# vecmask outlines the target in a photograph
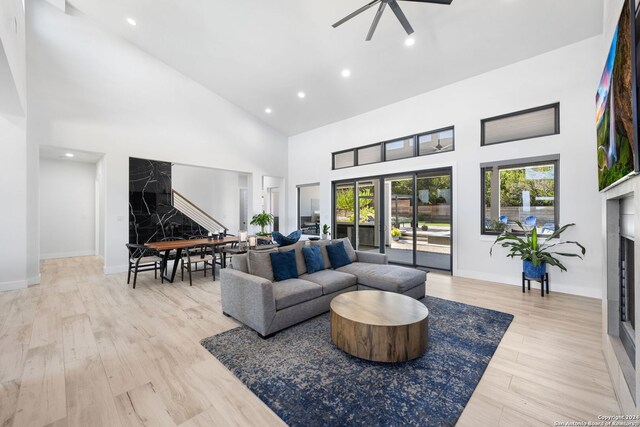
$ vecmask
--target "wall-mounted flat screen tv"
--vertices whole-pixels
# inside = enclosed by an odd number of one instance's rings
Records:
[[[596,96],[597,154],[599,189],[603,190],[630,174],[639,170],[638,162],[637,123],[636,113],[635,50],[635,0],[630,0],[625,2],[613,39]]]

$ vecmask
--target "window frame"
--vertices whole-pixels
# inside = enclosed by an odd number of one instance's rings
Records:
[[[481,120],[481,147],[487,147],[511,142],[527,140],[556,135],[560,134],[560,102],[553,103],[541,106],[504,114],[487,118]],[[491,122],[539,111],[547,110],[548,109],[554,109],[554,132],[545,134],[522,138],[515,138],[503,141],[488,143],[486,142],[485,133],[485,124]]]
[[[357,151],[354,147],[350,149],[343,150],[336,152],[332,153],[332,170],[339,170],[357,166]],[[353,165],[336,168],[336,155],[344,154],[349,152],[353,152]]]
[[[554,223],[555,229],[558,229],[560,220],[560,155],[553,155],[551,156],[543,156],[534,158],[518,159],[495,162],[484,163],[480,164],[480,209],[481,213],[480,220],[480,234],[487,236],[496,236],[502,234],[499,232],[491,231],[487,231],[485,227],[486,216],[485,209],[485,197],[486,191],[485,170],[497,167],[498,170],[505,169],[514,169],[520,167],[524,167],[554,164]],[[511,234],[520,235],[524,235],[524,232],[515,231]],[[541,234],[539,237],[544,239],[546,236]]]

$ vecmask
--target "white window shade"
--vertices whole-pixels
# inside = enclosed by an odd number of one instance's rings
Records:
[[[380,162],[381,160],[381,148],[379,144],[377,145],[358,149],[358,165],[363,165]]]
[[[558,119],[559,109],[558,105],[550,106],[524,112],[488,119],[482,121],[482,144],[486,145],[551,135],[559,133]]]
[[[354,166],[354,151],[347,151],[349,152],[338,153],[334,154],[334,169],[338,169],[343,168]]]

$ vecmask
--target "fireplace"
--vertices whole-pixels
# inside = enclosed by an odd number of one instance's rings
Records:
[[[620,235],[620,242],[619,285],[620,294],[619,314],[619,336],[625,350],[633,366],[635,367],[635,297],[634,274],[634,241],[630,236]]]
[[[636,175],[603,192],[603,229],[605,236],[605,252],[604,289],[602,310],[603,320],[603,350],[619,401],[626,412],[635,413],[638,408],[636,404],[636,396],[640,391],[640,374],[636,370],[637,363],[636,344],[640,337],[635,328],[635,319],[640,314],[636,310],[640,300],[636,300],[636,290],[640,285],[636,283],[635,267],[636,263],[635,230],[640,230],[640,220],[635,213],[640,207],[640,175]]]

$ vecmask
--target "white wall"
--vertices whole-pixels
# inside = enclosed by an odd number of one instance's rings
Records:
[[[27,199],[26,139],[24,119],[10,121],[0,114],[0,159],[4,159],[0,175],[0,199],[2,203],[2,209],[0,209],[0,249],[0,291],[27,287],[26,273],[27,231],[26,207]]]
[[[286,175],[286,137],[205,88],[128,43],[100,29],[96,24],[69,7],[66,15],[42,0],[29,0],[28,5],[27,62],[28,66],[29,140],[37,143],[103,153],[106,198],[105,207],[105,272],[126,271],[127,257],[124,245],[128,240],[128,162],[129,156],[216,168],[222,160],[226,168],[252,174],[252,188],[261,188],[261,177],[266,174],[281,176]],[[259,193],[254,191],[251,211],[257,211],[260,204]]]
[[[488,252],[494,238],[480,235],[480,163],[553,154],[560,154],[560,222],[578,224],[565,237],[581,241],[588,249],[585,261],[567,260],[568,273],[561,273],[553,268],[550,272],[551,290],[597,297],[601,296],[602,247],[599,234],[594,231],[600,229],[600,198],[597,188],[594,98],[603,63],[600,56],[601,37],[595,37],[561,49],[514,64],[374,111],[289,138],[289,194],[297,185],[312,182],[321,182],[321,222],[331,224],[331,181],[343,179],[449,166],[453,167],[454,215],[454,275],[520,285],[521,263],[504,257],[504,252],[498,249],[491,258]],[[340,170],[331,172],[331,152],[440,128],[455,125],[456,148],[454,152]],[[547,104],[561,102],[561,135],[552,136],[480,148],[480,119]],[[296,209],[295,200],[288,200],[289,221],[294,221]],[[314,152],[316,167],[310,168],[307,161],[310,150]]]
[[[0,40],[2,44],[0,51],[4,50],[7,62],[10,69],[13,81],[14,87],[19,99],[18,103],[23,115],[26,111],[26,69],[25,46],[25,13],[23,7],[22,0],[4,0],[0,2]],[[4,101],[0,99],[0,106]]]
[[[239,227],[239,202],[240,174],[236,172],[223,170],[182,165],[172,165],[172,188],[186,197],[226,227],[230,233],[238,235]]]
[[[96,198],[95,194],[96,164],[89,163],[49,159],[40,159],[40,258],[44,259],[80,256],[95,255],[95,238]]]

